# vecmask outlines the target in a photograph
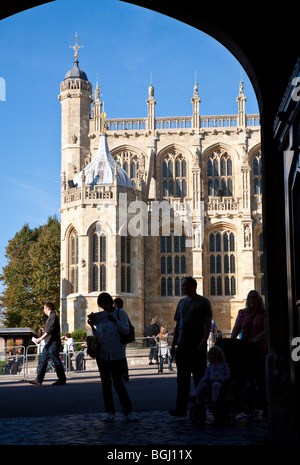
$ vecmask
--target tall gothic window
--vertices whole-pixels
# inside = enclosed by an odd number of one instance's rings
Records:
[[[70,285],[70,292],[73,293],[77,293],[78,291],[78,258],[79,254],[78,245],[78,235],[76,230],[75,229],[71,232],[70,239],[70,250],[69,248],[70,264],[69,273],[70,273],[69,277]]]
[[[129,236],[121,236],[121,292],[131,293],[131,237]]]
[[[95,232],[92,238],[92,291],[106,291],[106,281],[107,259],[107,240],[106,236],[102,231],[101,233]]]
[[[221,194],[224,196],[233,196],[233,179],[232,160],[230,156],[226,153],[216,152],[209,157],[207,161],[207,174],[208,196],[217,196]]]
[[[258,256],[257,279],[258,277],[259,287],[261,295],[265,295],[264,273],[264,265],[263,244],[263,234],[261,231],[258,237],[258,252],[257,254]]]
[[[175,152],[167,154],[162,163],[162,197],[183,197],[187,196],[187,163],[184,157],[181,153],[175,151]]]
[[[233,232],[227,231],[215,231],[209,234],[209,265],[210,287],[210,296],[227,296],[236,294],[236,251],[235,236]]]
[[[127,174],[132,182],[137,178],[139,166],[139,155],[135,153],[128,150],[125,150],[113,156],[116,161]]]
[[[259,152],[253,157],[252,168],[253,189],[254,196],[261,195],[262,193],[262,166],[261,153]]]
[[[182,293],[181,286],[181,282],[186,273],[186,239],[185,235],[180,236],[174,235],[174,231],[172,230],[170,235],[166,236],[160,236],[160,260],[161,282],[161,296],[180,296]]]

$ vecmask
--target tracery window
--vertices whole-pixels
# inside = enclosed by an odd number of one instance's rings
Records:
[[[184,156],[180,152],[175,151],[166,155],[162,163],[162,197],[183,197],[187,196],[187,163]]]
[[[257,254],[258,260],[257,267],[257,272],[258,288],[261,294],[261,295],[265,295],[264,271],[264,256],[263,251],[264,253],[263,244],[263,232],[260,232],[258,236],[258,250]]]
[[[254,196],[257,196],[262,194],[262,166],[261,153],[259,152],[253,157],[252,166],[252,172],[253,192]]]
[[[169,236],[160,235],[160,261],[161,283],[161,296],[178,296],[182,295],[181,282],[186,273],[186,238],[184,234],[180,236],[174,234],[174,230],[172,230]]]
[[[121,292],[131,293],[131,237],[129,236],[121,236]]]
[[[95,231],[92,237],[92,291],[106,291],[106,281],[107,259],[107,237],[103,232],[99,232]]]
[[[235,233],[228,231],[215,231],[210,233],[209,238],[209,265],[210,287],[210,295],[213,296],[236,295],[236,246]]]
[[[73,293],[77,293],[78,291],[78,258],[79,254],[78,237],[77,230],[73,229],[70,235],[69,245],[70,243],[69,252],[69,257],[70,259],[69,264],[70,262],[69,272],[70,292]]]
[[[220,194],[223,196],[233,196],[233,178],[232,159],[227,153],[215,152],[208,158],[207,163],[207,176],[208,196],[219,196]]]
[[[128,175],[131,181],[133,181],[137,178],[139,166],[139,155],[131,151],[127,150],[128,151],[123,151],[113,156],[116,161],[121,167]]]

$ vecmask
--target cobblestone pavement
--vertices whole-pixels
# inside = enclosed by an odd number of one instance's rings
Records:
[[[167,409],[161,406],[166,402],[166,397],[158,408],[148,397],[152,390],[163,389],[164,384],[158,384],[160,378],[152,378],[147,370],[138,371],[129,387],[139,393],[141,400],[137,412],[139,422],[128,423],[121,413],[117,413],[113,422],[105,424],[102,420],[104,413],[100,408],[99,413],[89,412],[84,414],[79,410],[75,413],[71,413],[66,410],[63,415],[57,410],[48,412],[43,416],[30,414],[36,404],[31,396],[35,392],[35,396],[41,395],[45,402],[49,402],[53,394],[49,385],[41,388],[30,387],[28,392],[28,383],[21,382],[8,384],[8,388],[14,391],[2,391],[2,398],[7,402],[22,402],[22,397],[27,404],[27,411],[23,416],[14,414],[10,415],[1,414],[0,406],[0,445],[74,445],[84,446],[89,445],[126,447],[135,446],[162,447],[220,445],[249,445],[253,446],[268,445],[268,423],[266,419],[260,417],[256,420],[241,416],[231,424],[221,425],[213,425],[212,418],[208,414],[206,424],[199,426],[194,424],[189,418],[175,418],[170,416]],[[80,395],[83,388],[87,396],[95,395],[92,389],[99,388],[87,378],[80,381]],[[73,396],[79,379],[68,380],[69,391],[65,391],[66,395]],[[143,409],[145,392],[148,396],[147,407]],[[76,397],[77,403],[81,399]],[[165,384],[169,378],[165,378]]]
[[[255,445],[267,445],[267,423],[264,419],[252,420],[241,420],[229,425],[216,426],[208,423],[202,426],[198,426],[191,422],[188,417],[179,419],[170,417],[167,411],[138,412],[139,422],[128,423],[121,414],[117,413],[114,421],[110,423],[102,423],[103,414],[92,414],[70,415],[49,417],[0,419],[0,444],[5,445],[130,445]]]

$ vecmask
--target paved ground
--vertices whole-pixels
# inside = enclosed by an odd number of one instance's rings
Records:
[[[147,452],[141,455],[139,462],[152,459],[157,461],[158,457],[149,457],[158,450],[178,447],[190,450],[209,445],[268,445],[268,428],[267,421],[261,418],[252,421],[244,417],[237,419],[232,425],[213,426],[210,417],[205,425],[198,426],[191,422],[189,418],[177,419],[170,416],[167,411],[174,406],[176,391],[176,374],[166,372],[158,376],[156,369],[145,368],[130,371],[130,382],[126,385],[139,418],[138,423],[127,423],[119,410],[114,421],[108,424],[102,422],[104,411],[101,392],[101,385],[97,374],[73,375],[64,386],[52,386],[53,379],[47,378],[42,387],[33,386],[24,381],[7,379],[1,379],[0,445],[93,445],[104,446],[105,455],[104,459],[114,459],[130,457],[111,457],[107,454],[125,453],[124,451],[142,451],[144,446],[148,447]],[[174,461],[175,456],[163,457],[163,461]],[[179,459],[185,459],[180,455]]]

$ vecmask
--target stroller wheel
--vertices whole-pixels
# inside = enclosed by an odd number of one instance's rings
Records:
[[[205,405],[203,404],[198,403],[198,404],[193,405],[190,410],[190,414],[189,414],[191,421],[195,424],[200,425],[204,423],[206,419],[206,412]]]

